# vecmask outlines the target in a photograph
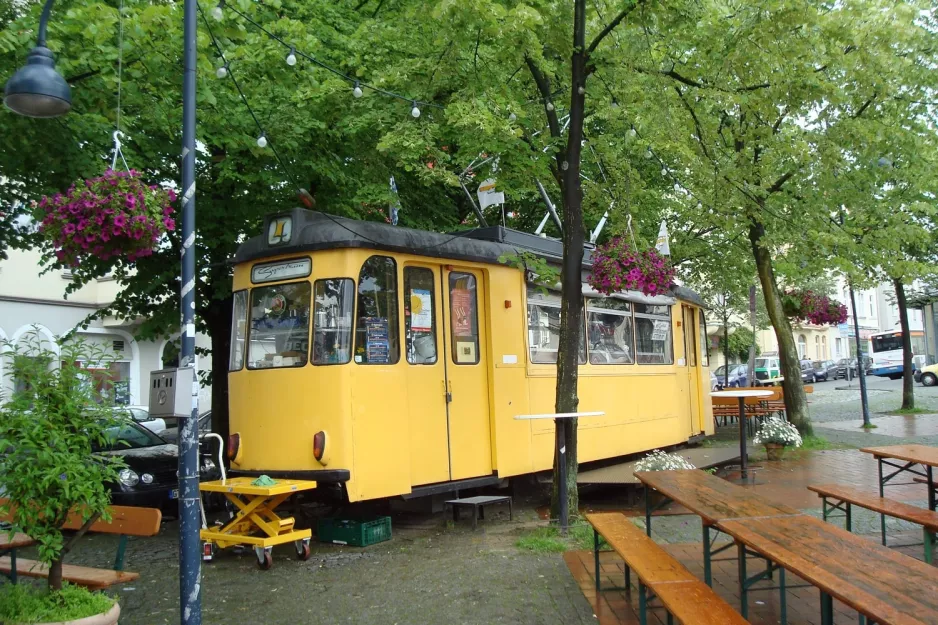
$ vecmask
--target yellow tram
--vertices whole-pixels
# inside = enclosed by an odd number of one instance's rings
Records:
[[[526,249],[558,263],[562,252],[558,241],[495,226],[451,236],[297,210],[265,218],[264,233],[243,243],[235,258],[233,331],[230,364],[230,433],[228,452],[234,474],[300,478],[343,489],[348,501],[424,494],[491,483],[503,478],[551,469],[554,425],[550,420],[515,420],[516,415],[554,412],[560,295],[528,287],[525,272],[499,262],[499,257]],[[677,444],[712,430],[705,326],[699,297],[681,286],[657,298],[629,292],[606,298],[584,286],[586,311],[579,377],[580,411],[605,411],[605,416],[580,420],[578,458],[582,464]]]

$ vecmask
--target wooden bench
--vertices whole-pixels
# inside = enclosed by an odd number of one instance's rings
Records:
[[[844,513],[846,531],[852,531],[851,505],[855,505],[878,513],[922,526],[923,530],[925,562],[932,564],[935,544],[935,536],[938,531],[938,513],[922,508],[887,498],[852,487],[838,484],[823,484],[821,485],[809,485],[808,489],[817,493],[822,499],[822,515],[825,521],[830,517],[830,511],[838,510]],[[883,530],[882,544],[886,546],[886,536]],[[835,503],[828,502],[833,499]]]
[[[104,569],[67,564],[63,564],[62,580],[94,590],[101,590],[117,584],[133,581],[139,578],[139,574],[123,570],[127,544],[130,536],[151,537],[159,533],[162,512],[158,509],[123,506],[112,506],[110,510],[112,520],[108,522],[98,520],[89,527],[88,532],[119,535],[120,539],[113,569]],[[27,577],[48,578],[48,566],[35,560],[16,558],[15,547],[11,547],[9,556],[0,557],[0,571],[14,581],[18,575]],[[63,527],[68,530],[79,530],[83,525],[80,515],[72,514]],[[33,541],[28,536],[17,534],[28,540],[30,545]]]
[[[597,594],[601,591],[601,573],[599,559],[599,536],[625,561],[625,592],[631,593],[631,572],[635,571],[638,581],[639,617],[641,625],[647,625],[648,593],[660,600],[668,614],[667,622],[672,623],[675,618],[685,625],[742,625],[748,622],[708,586],[696,578],[679,562],[655,543],[645,532],[620,513],[597,513],[585,515],[594,530],[595,583]]]

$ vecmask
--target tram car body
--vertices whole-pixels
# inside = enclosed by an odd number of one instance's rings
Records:
[[[559,263],[562,246],[556,241],[496,226],[452,235],[426,232],[296,209],[265,218],[263,234],[246,241],[237,252],[234,273],[234,308],[229,379],[230,423],[229,457],[233,474],[298,477],[341,486],[348,501],[426,494],[551,469],[553,456],[553,420],[516,420],[517,415],[554,413],[560,293],[531,287],[523,271],[498,259],[527,250]],[[681,286],[657,298],[631,292],[602,297],[583,282],[586,303],[578,385],[579,409],[606,414],[579,420],[579,463],[588,463],[682,443],[712,430],[705,327],[700,298]]]

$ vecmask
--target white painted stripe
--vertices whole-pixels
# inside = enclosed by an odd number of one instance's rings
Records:
[[[190,281],[186,283],[183,287],[181,291],[181,296],[184,298],[194,287],[194,280],[190,279]]]
[[[196,333],[195,329],[195,325],[192,323],[190,323],[185,325],[185,336],[188,338],[194,338]]]
[[[188,147],[183,147],[182,153],[182,157],[183,159],[189,154],[189,150]]]
[[[194,197],[195,189],[195,183],[193,182],[183,195],[183,204],[188,203]]]
[[[183,245],[184,250],[189,249],[194,244],[195,238],[195,232],[191,232],[184,242]]]

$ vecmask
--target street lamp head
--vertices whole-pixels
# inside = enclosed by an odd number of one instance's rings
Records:
[[[63,77],[55,69],[52,52],[43,45],[38,45],[30,51],[25,66],[19,69],[6,83],[4,93],[4,104],[18,114],[36,118],[50,118],[60,116],[68,112],[71,106],[70,87]]]

